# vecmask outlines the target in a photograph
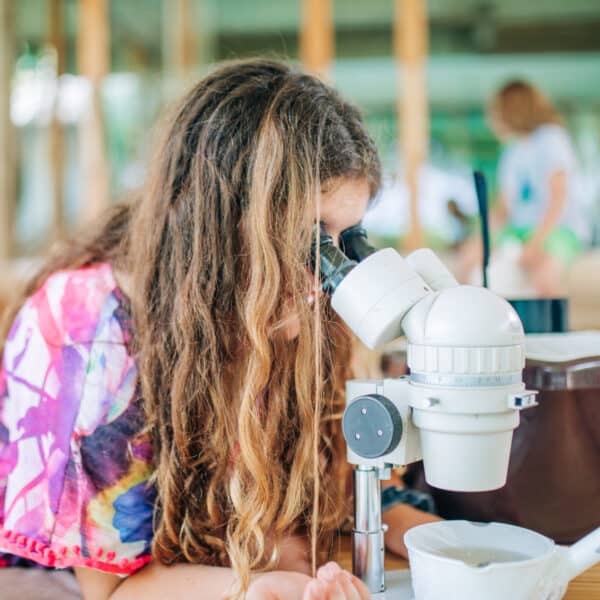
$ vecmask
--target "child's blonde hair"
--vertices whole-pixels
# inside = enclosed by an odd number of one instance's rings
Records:
[[[489,114],[492,120],[496,120],[503,127],[514,134],[523,135],[530,133],[543,124],[561,124],[561,117],[551,102],[538,88],[527,82],[519,80],[515,80],[507,83],[496,93],[489,106]]]

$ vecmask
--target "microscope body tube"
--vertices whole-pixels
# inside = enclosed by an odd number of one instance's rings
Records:
[[[359,465],[354,468],[354,514],[355,520],[352,535],[352,572],[365,583],[371,593],[379,593],[385,591],[385,577],[384,560],[385,556],[384,543],[384,531],[381,518],[381,485],[377,469],[373,467],[366,467]]]
[[[386,248],[367,256],[364,260],[353,267],[337,285],[331,297],[331,306],[364,344],[369,348],[376,348],[401,336],[401,321],[415,304],[424,297],[433,293],[428,285],[394,249]]]
[[[450,271],[433,251],[428,248],[422,248],[413,252],[404,258],[414,271],[420,275],[423,279],[435,292],[446,288],[459,286],[458,282]]]

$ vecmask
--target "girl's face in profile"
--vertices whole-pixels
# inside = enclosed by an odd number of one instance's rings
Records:
[[[364,179],[339,179],[331,182],[327,185],[321,196],[320,221],[324,224],[327,232],[333,239],[334,244],[338,246],[340,233],[350,227],[359,223],[365,214],[370,197],[370,188],[368,182]]]
[[[359,223],[362,219],[366,211],[370,197],[370,185],[365,179],[337,179],[328,183],[322,193],[319,219],[324,226],[327,232],[333,239],[334,245],[339,246],[339,236],[346,229]],[[300,324],[298,316],[294,310],[289,310],[289,317],[284,325],[284,334],[287,339],[294,339],[299,334]],[[307,287],[307,301],[310,303],[314,302],[314,294],[310,286],[313,277]],[[315,213],[315,222],[318,217]]]

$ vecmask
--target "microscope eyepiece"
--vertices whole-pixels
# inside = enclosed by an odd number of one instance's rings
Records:
[[[340,246],[347,257],[354,261],[359,262],[375,252],[376,248],[372,247],[367,240],[367,233],[360,223],[344,230],[340,235]]]
[[[356,266],[356,262],[348,258],[345,253],[334,245],[332,236],[328,235],[322,224],[320,224],[319,258],[320,266],[320,277],[322,284],[322,288],[325,293],[333,293],[340,283],[352,269]],[[317,240],[316,229],[317,225],[314,226],[311,250],[312,273],[316,272],[316,244]]]

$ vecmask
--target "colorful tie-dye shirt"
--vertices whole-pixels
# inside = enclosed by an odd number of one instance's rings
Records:
[[[126,299],[121,294],[108,264],[100,264],[88,268],[54,273],[22,307],[10,331],[0,367],[0,565],[22,564],[25,560],[49,567],[85,566],[124,575],[134,572],[150,560],[154,490],[147,484],[152,471],[150,443],[144,432],[143,412],[138,390],[136,364],[130,350],[131,329]]]

